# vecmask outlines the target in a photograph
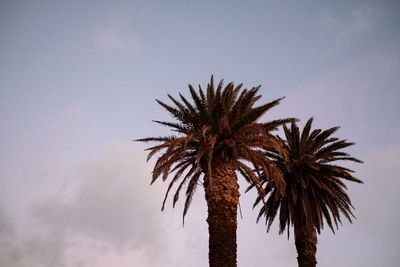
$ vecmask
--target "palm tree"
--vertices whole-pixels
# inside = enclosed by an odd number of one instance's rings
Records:
[[[237,209],[239,201],[239,188],[236,170],[250,183],[255,185],[261,192],[260,182],[254,168],[260,173],[265,172],[278,189],[283,193],[285,184],[282,175],[274,165],[270,164],[270,160],[263,155],[269,150],[280,151],[282,145],[270,132],[283,124],[293,121],[293,119],[279,119],[264,123],[256,122],[260,117],[273,107],[280,103],[281,98],[259,106],[253,106],[262,97],[258,93],[260,86],[242,90],[242,84],[235,86],[232,82],[224,87],[222,79],[215,88],[212,76],[205,92],[200,86],[197,92],[190,84],[189,86],[192,102],[179,93],[180,100],[168,95],[174,105],[169,105],[159,100],[156,101],[173,116],[174,122],[154,121],[172,129],[176,134],[170,136],[142,138],[136,141],[149,142],[158,142],[158,144],[148,148],[148,160],[157,153],[161,152],[155,164],[151,184],[161,177],[163,181],[171,177],[162,206],[162,211],[169,193],[174,184],[179,183],[173,198],[173,207],[178,200],[180,192],[186,185],[186,200],[184,205],[183,220],[189,208],[194,193],[199,184],[203,185],[208,208],[209,244],[209,262],[211,267],[227,267],[236,266],[237,245],[236,241],[237,219]]]
[[[298,254],[298,266],[303,267],[316,266],[316,253],[317,235],[323,227],[324,220],[334,233],[334,226],[338,227],[341,220],[340,214],[343,214],[351,223],[354,216],[352,212],[353,207],[346,191],[345,180],[361,183],[363,182],[352,175],[353,171],[349,169],[335,164],[335,162],[345,160],[363,163],[359,160],[340,150],[355,144],[344,140],[340,140],[331,135],[337,131],[339,127],[330,128],[324,131],[318,129],[311,131],[313,118],[309,118],[301,134],[296,123],[292,123],[291,128],[284,127],[286,140],[282,140],[287,153],[283,154],[278,151],[266,152],[267,158],[273,160],[283,174],[286,184],[286,191],[284,195],[280,194],[280,189],[266,179],[261,182],[267,199],[259,211],[257,222],[264,215],[268,232],[275,218],[279,213],[279,234],[283,233],[286,227],[289,235],[289,226],[294,225],[295,244]],[[253,207],[260,203],[262,198],[258,197]],[[266,174],[267,179],[269,174]]]

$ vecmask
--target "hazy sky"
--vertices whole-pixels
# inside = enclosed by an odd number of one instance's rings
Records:
[[[150,187],[151,163],[145,163],[144,145],[130,141],[139,137],[168,134],[168,130],[151,123],[152,119],[170,119],[156,103],[155,98],[167,101],[167,94],[188,93],[187,83],[206,85],[212,73],[218,79],[243,83],[248,87],[262,84],[261,93],[265,102],[286,95],[281,105],[265,116],[265,120],[294,115],[305,122],[311,115],[315,117],[315,126],[324,128],[341,125],[338,136],[356,142],[348,151],[366,162],[362,165],[350,165],[365,184],[349,185],[349,193],[353,201],[357,218],[352,225],[346,221],[335,235],[327,228],[319,237],[317,258],[320,266],[328,267],[345,266],[400,266],[399,224],[400,122],[400,5],[398,1],[320,1],[227,1],[0,1],[0,267],[79,267],[140,266],[145,267],[208,266],[208,236],[203,191],[199,188],[183,229],[181,220],[182,204],[172,210],[172,204],[161,214],[160,209],[166,185],[160,182]],[[251,210],[254,194],[242,192],[241,203],[243,219],[239,218],[238,243],[238,266],[296,266],[296,254],[293,237],[278,236],[276,226],[267,236],[264,223],[255,224],[256,213]]]

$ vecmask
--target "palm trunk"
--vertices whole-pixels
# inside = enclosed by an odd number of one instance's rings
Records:
[[[237,267],[237,244],[236,240],[237,222],[237,209],[239,201],[239,194],[237,179],[234,168],[226,163],[220,163],[219,166],[214,166],[212,174],[212,178],[211,183],[206,175],[204,184],[205,193],[208,209],[208,216],[207,220],[209,227],[209,261],[210,267]]]
[[[295,242],[296,247],[298,255],[297,259],[299,267],[315,267],[317,263],[316,259],[317,243],[317,235],[315,227],[311,226],[308,226],[304,223],[294,222]]]

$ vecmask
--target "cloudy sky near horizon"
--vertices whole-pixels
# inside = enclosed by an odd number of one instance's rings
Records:
[[[283,103],[265,116],[265,120],[291,116],[301,118],[301,124],[311,116],[315,117],[315,127],[325,128],[340,125],[337,136],[356,142],[348,151],[366,162],[361,165],[350,165],[365,184],[349,185],[349,193],[356,208],[354,224],[345,221],[335,235],[327,228],[319,237],[317,258],[320,266],[383,266],[394,267],[400,265],[400,247],[397,227],[400,223],[399,200],[400,144],[400,5],[398,1],[254,1],[246,4],[242,1],[99,1],[0,1],[0,267],[78,267],[139,266],[144,267],[207,266],[208,238],[204,197],[199,187],[183,228],[182,223],[182,204],[172,210],[172,204],[161,214],[160,209],[166,185],[160,182],[150,187],[151,163],[146,163],[145,145],[130,141],[136,138],[169,133],[150,121],[170,118],[155,102],[155,98],[166,100],[168,94],[187,93],[187,83],[206,85],[212,73],[218,79],[237,82],[249,87],[261,84],[262,102],[285,96]],[[243,220],[239,218],[238,243],[238,266],[296,266],[296,253],[293,239],[278,235],[275,227],[267,236],[263,223],[255,224],[256,214],[251,208],[254,195],[241,193]]]

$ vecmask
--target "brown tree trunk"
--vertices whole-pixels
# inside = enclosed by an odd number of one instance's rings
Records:
[[[209,227],[209,261],[210,267],[237,267],[237,245],[236,241],[237,221],[237,209],[239,201],[239,187],[234,167],[226,163],[221,163],[213,167],[211,183],[206,175],[204,185],[206,198],[208,209],[208,216],[207,220]]]
[[[304,223],[299,223],[294,222],[295,242],[296,247],[298,255],[297,259],[299,267],[315,267],[317,263],[316,259],[317,243],[317,236],[316,229],[312,226],[308,226]]]

